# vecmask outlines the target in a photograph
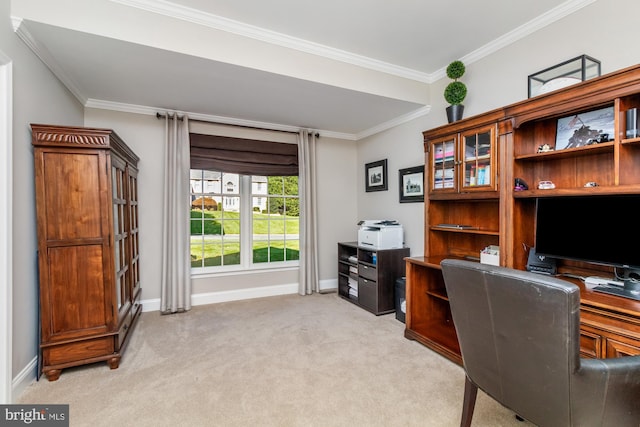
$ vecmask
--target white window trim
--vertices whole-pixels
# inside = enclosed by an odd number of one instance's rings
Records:
[[[252,247],[253,228],[251,199],[252,195],[251,190],[251,176],[245,175],[239,175],[240,197],[240,226],[241,232],[240,236],[241,253],[240,264],[221,266],[199,267],[191,267],[191,277],[200,277],[227,275],[239,274],[251,272],[271,272],[280,270],[282,271],[296,269],[299,267],[299,260],[283,261],[277,262],[252,264],[252,251],[243,249]],[[244,229],[249,231],[243,233]]]

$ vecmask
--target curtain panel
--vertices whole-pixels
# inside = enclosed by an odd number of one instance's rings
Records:
[[[312,132],[304,130],[298,134],[298,146],[299,156],[301,160],[299,178],[300,214],[300,235],[299,282],[298,291],[299,295],[307,295],[320,291],[319,284],[318,261],[317,196],[316,163],[316,149],[317,135]]]
[[[160,310],[162,314],[166,314],[187,311],[191,309],[190,240],[190,199],[189,174],[188,116],[184,115],[182,122],[175,116],[167,115],[165,119],[165,171],[163,209],[162,251],[161,274],[161,287]]]
[[[190,147],[191,169],[215,170],[223,172],[245,175],[280,176],[295,176],[299,175],[298,154],[298,145],[292,144],[221,136],[190,133]]]

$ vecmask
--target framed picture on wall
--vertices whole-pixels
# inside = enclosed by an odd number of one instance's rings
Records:
[[[424,165],[413,167],[399,170],[399,202],[401,203],[424,202]]]
[[[365,164],[365,186],[366,192],[380,191],[384,191],[388,190],[387,169],[387,159],[382,160]]]

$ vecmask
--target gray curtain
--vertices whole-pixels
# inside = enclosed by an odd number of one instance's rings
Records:
[[[165,120],[165,169],[162,240],[162,251],[161,304],[160,311],[164,314],[186,311],[191,309],[190,238],[190,191],[189,187],[190,163],[188,121],[186,114],[180,121],[176,115],[171,116],[168,114]]]
[[[299,295],[307,295],[319,291],[317,247],[317,199],[316,194],[317,190],[316,177],[316,148],[317,134],[306,130],[299,132],[298,140],[299,179],[300,225],[299,243],[300,247],[299,272]]]

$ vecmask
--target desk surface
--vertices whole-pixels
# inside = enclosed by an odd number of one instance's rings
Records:
[[[581,304],[583,305],[612,311],[621,312],[627,315],[635,317],[640,321],[640,301],[618,296],[597,292],[586,288],[582,280],[575,278],[558,275],[553,277],[573,283],[580,287]],[[431,268],[440,269],[440,263],[444,257],[433,257],[427,258],[425,257],[418,256],[414,257],[408,257],[404,260],[419,265]]]

